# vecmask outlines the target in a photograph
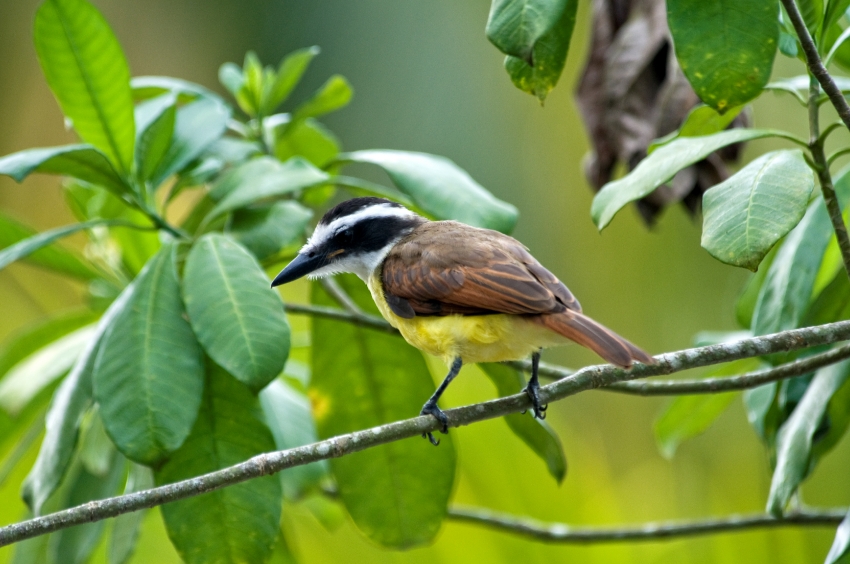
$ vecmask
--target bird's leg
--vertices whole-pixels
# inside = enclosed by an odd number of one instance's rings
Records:
[[[444,412],[437,406],[437,402],[451,381],[456,377],[462,366],[462,361],[461,357],[457,357],[453,362],[447,375],[443,381],[422,408],[420,415],[433,415],[441,424],[440,432],[444,433],[448,433],[448,419]],[[431,443],[436,446],[440,441],[434,438],[432,432],[423,433],[423,438],[427,437]]]
[[[539,391],[540,387],[538,379],[538,373],[540,357],[540,351],[537,351],[532,354],[532,366],[531,375],[528,383],[524,390],[529,397],[533,407],[535,417],[542,420],[546,415],[547,405],[541,405],[539,397]]]

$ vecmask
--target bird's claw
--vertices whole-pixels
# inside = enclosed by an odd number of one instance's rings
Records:
[[[429,402],[425,404],[420,412],[420,415],[430,415],[436,418],[441,424],[440,432],[444,434],[448,434],[448,424],[449,422],[448,418],[442,410],[434,403]],[[433,432],[427,432],[422,434],[422,437],[427,439],[435,446],[439,445],[440,441],[434,437]]]
[[[527,386],[523,390],[529,397],[531,401],[535,418],[542,420],[546,418],[546,412],[548,408],[548,404],[541,404],[539,397],[539,384],[529,382]]]

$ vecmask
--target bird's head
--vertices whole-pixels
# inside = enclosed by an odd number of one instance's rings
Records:
[[[379,266],[393,245],[419,225],[427,220],[399,204],[386,199],[374,197],[361,197],[345,201],[332,208],[321,218],[314,232],[295,259],[280,272],[272,283],[273,287],[291,282],[304,276],[318,278],[342,272],[352,272],[364,280]]]

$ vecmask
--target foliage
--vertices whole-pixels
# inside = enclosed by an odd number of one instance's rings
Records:
[[[400,201],[435,219],[453,219],[509,233],[517,222],[517,209],[493,196],[452,161],[435,155],[383,149],[343,152],[340,141],[318,118],[347,106],[353,90],[344,77],[333,75],[307,99],[279,113],[319,52],[315,46],[293,52],[272,68],[249,51],[242,66],[224,63],[218,77],[237,106],[203,86],[168,77],[131,77],[125,54],[101,13],[85,0],[44,0],[35,17],[35,46],[48,84],[82,144],[31,149],[0,158],[0,172],[20,182],[34,172],[65,176],[65,200],[80,222],[38,234],[11,218],[0,217],[0,269],[19,259],[89,283],[90,308],[71,317],[57,317],[10,342],[0,354],[0,432],[13,434],[53,397],[44,417],[44,437],[22,493],[34,515],[219,469],[273,449],[281,449],[414,415],[434,384],[423,357],[394,336],[340,321],[316,318],[311,327],[310,377],[298,381],[285,371],[292,341],[286,311],[267,278],[302,245],[309,221],[342,195],[376,195]],[[850,317],[850,288],[823,195],[811,199],[816,177],[823,188],[834,158],[823,158],[823,145],[834,127],[820,129],[816,110],[825,99],[817,83],[807,75],[766,84],[777,52],[796,57],[800,41],[776,2],[667,0],[668,18],[679,64],[704,105],[694,109],[675,132],[650,144],[647,157],[628,174],[604,185],[590,211],[600,230],[624,207],[670,184],[677,174],[733,144],[772,136],[797,146],[764,154],[705,194],[702,247],[723,262],[757,271],[735,308],[744,329],[758,335]],[[457,447],[449,435],[437,451],[423,441],[399,441],[323,464],[314,464],[165,506],[162,513],[168,535],[186,562],[265,561],[281,545],[280,514],[306,496],[334,494],[366,538],[399,550],[432,542],[445,518],[457,467]],[[843,435],[850,421],[850,365],[845,361],[808,375],[763,386],[743,395],[749,419],[773,457],[774,475],[767,507],[780,515],[813,468]],[[543,100],[556,85],[564,67],[575,21],[577,1],[493,0],[486,37],[507,56],[504,64],[515,86]],[[788,92],[810,109],[811,142],[780,130],[727,129],[746,104],[766,91]],[[672,457],[681,442],[704,431],[735,397],[729,394],[675,399],[657,421],[655,431],[662,453]],[[801,2],[803,15],[822,57],[847,65],[847,2]],[[567,471],[563,448],[551,428],[528,416],[512,415],[506,422],[560,483]],[[105,529],[93,524],[53,534],[49,541],[26,545],[33,559],[86,561]],[[140,519],[127,517],[113,528],[110,550],[116,563],[132,554]],[[384,169],[393,187],[341,174],[349,163],[367,163]],[[502,396],[518,389],[522,378],[505,366],[484,366]],[[715,374],[732,375],[794,358],[780,355],[733,363]],[[374,310],[362,284],[341,283],[362,310]],[[82,255],[56,243],[77,231],[89,237]],[[850,201],[850,170],[834,180],[839,204]],[[835,561],[848,551],[846,520],[827,561]],[[310,301],[323,307],[335,303],[325,290],[314,284]],[[178,222],[176,201],[190,209]]]

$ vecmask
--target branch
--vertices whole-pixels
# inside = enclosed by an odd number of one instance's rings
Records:
[[[823,353],[773,368],[743,374],[738,376],[694,379],[639,381],[624,381],[616,382],[601,388],[601,390],[635,395],[647,396],[718,393],[750,389],[770,382],[799,376],[850,357],[850,344]],[[290,313],[318,316],[346,322],[379,330],[392,334],[398,334],[398,331],[382,318],[363,313],[353,314],[334,308],[297,304],[286,304],[286,310]],[[576,372],[570,369],[545,363],[540,363],[539,376],[557,380],[572,376]],[[530,361],[513,361],[504,363],[528,373],[532,367]]]
[[[0,547],[58,530],[184,499],[262,476],[270,475],[288,468],[346,455],[380,445],[437,431],[441,424],[432,416],[420,416],[340,436],[297,448],[258,455],[242,463],[197,477],[144,491],[96,501],[0,528]],[[813,327],[791,330],[776,334],[659,355],[653,365],[637,364],[626,370],[609,365],[589,366],[565,378],[540,388],[541,403],[550,403],[587,390],[602,387],[616,382],[678,372],[683,370],[746,358],[801,349],[850,339],[850,320]],[[499,399],[445,411],[452,428],[530,409],[530,400],[524,392]]]
[[[734,532],[757,528],[771,528],[787,526],[834,526],[841,522],[847,513],[847,509],[801,509],[778,518],[768,514],[734,515],[718,518],[689,521],[666,521],[619,528],[609,527],[576,527],[565,524],[549,524],[526,518],[519,518],[512,515],[474,508],[455,507],[449,509],[448,516],[452,520],[476,524],[542,541],[558,543],[588,543],[614,541],[650,541],[675,537],[699,535],[730,531]]]
[[[792,24],[797,34],[806,57],[807,64],[812,75],[816,78],[834,106],[845,125],[850,129],[850,107],[840,90],[821,61],[817,48],[807,28],[799,10],[794,0],[780,0],[788,14]]]
[[[850,357],[850,345],[845,345],[823,353],[814,355],[776,367],[729,377],[721,377],[687,380],[645,381],[617,382],[607,386],[603,390],[644,396],[702,394],[737,391],[757,387],[770,382],[800,376]]]
[[[835,192],[829,168],[829,163],[824,152],[826,130],[822,136],[819,131],[819,107],[818,100],[820,92],[817,80],[812,76],[810,80],[810,91],[808,103],[810,132],[810,141],[809,146],[815,166],[814,168],[818,176],[822,191],[824,202],[834,229],[841,254],[846,273],[850,276],[850,239],[843,218],[839,201]]]

